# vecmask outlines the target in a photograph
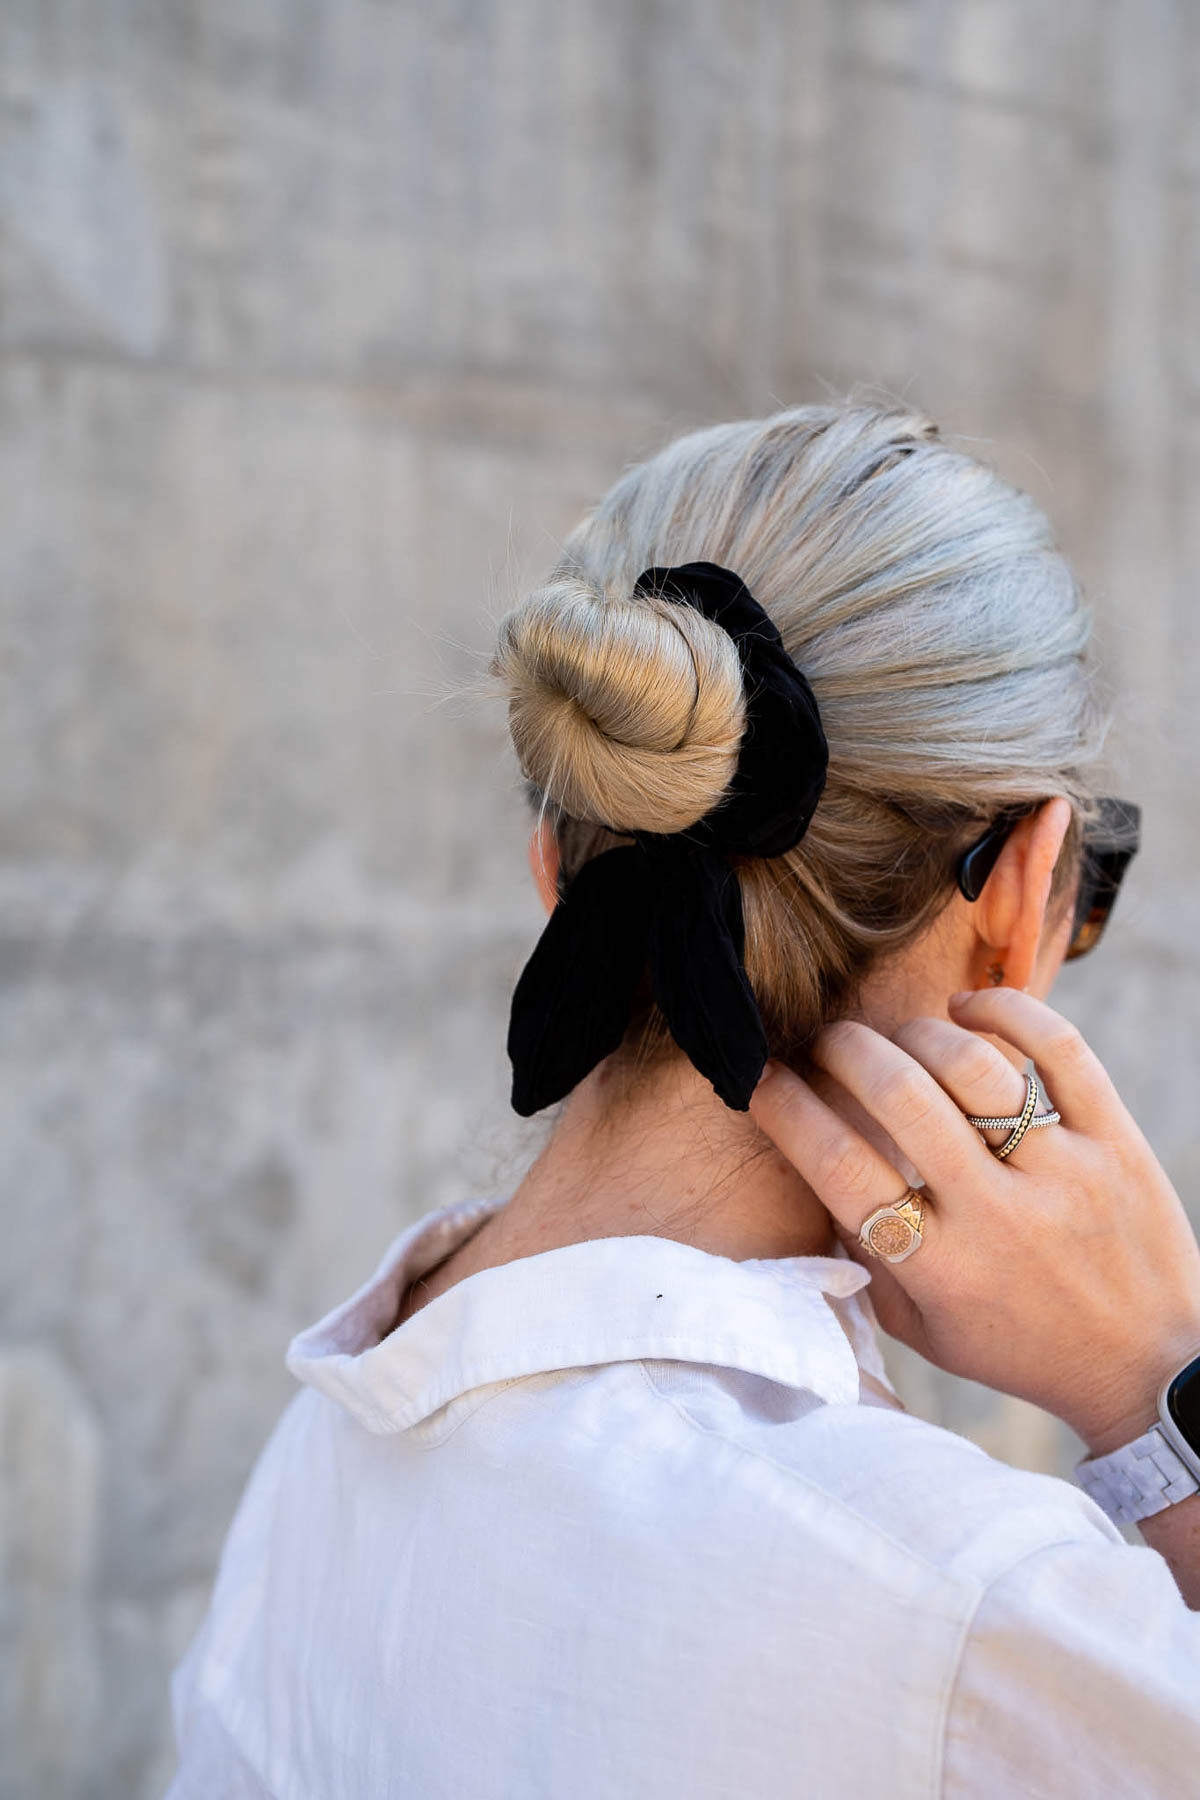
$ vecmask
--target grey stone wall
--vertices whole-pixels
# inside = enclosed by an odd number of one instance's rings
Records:
[[[1196,765],[1200,432],[1200,12],[1161,0],[776,0],[505,0],[7,0],[0,12],[0,670],[0,1058],[0,1431],[0,1793],[22,1797],[159,1796],[172,1768],[165,1681],[201,1612],[219,1545],[250,1463],[290,1391],[281,1356],[288,1338],[359,1281],[398,1226],[434,1205],[511,1180],[538,1140],[508,1114],[503,1032],[510,985],[540,926],[523,859],[524,815],[497,710],[446,696],[481,669],[495,616],[621,466],[683,427],[873,382],[916,398],[1039,496],[1090,586],[1126,724],[1122,787],[1147,803],[1147,845],[1102,958],[1063,979],[1060,996],[1097,1043],[1186,1193],[1200,1171]],[[892,1345],[896,1377],[912,1403],[1016,1462],[1066,1472],[1077,1447],[1039,1412],[933,1375]]]

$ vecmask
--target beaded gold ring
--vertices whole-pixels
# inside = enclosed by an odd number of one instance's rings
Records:
[[[1010,1131],[1010,1136],[1001,1146],[991,1147],[998,1160],[1005,1160],[1017,1146],[1029,1130],[1060,1123],[1061,1116],[1057,1109],[1038,1114],[1036,1110],[1041,1091],[1036,1074],[1026,1074],[1027,1087],[1024,1105],[1019,1114],[999,1116],[965,1114],[968,1123],[981,1131],[992,1129],[1004,1129]]]

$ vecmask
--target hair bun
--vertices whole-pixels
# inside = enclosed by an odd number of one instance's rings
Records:
[[[624,831],[676,832],[694,824],[718,803],[734,774],[746,715],[740,655],[731,636],[696,608],[651,595],[612,599],[576,577],[564,577],[545,586],[503,618],[490,670],[508,689],[510,731],[522,772],[569,815]]]

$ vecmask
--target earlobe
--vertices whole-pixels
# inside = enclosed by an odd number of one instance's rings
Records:
[[[552,824],[544,815],[539,820],[531,835],[528,848],[530,869],[538,892],[547,914],[552,913],[558,902],[559,851],[556,837]]]

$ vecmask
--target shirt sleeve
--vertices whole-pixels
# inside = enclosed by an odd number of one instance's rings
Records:
[[[1175,1800],[1192,1786],[1200,1769],[1200,1614],[1187,1608],[1165,1560],[1149,1547],[1073,1540],[1045,1546],[1029,1554],[985,1588],[966,1635],[946,1720],[943,1800],[1019,1795],[1025,1800]]]

